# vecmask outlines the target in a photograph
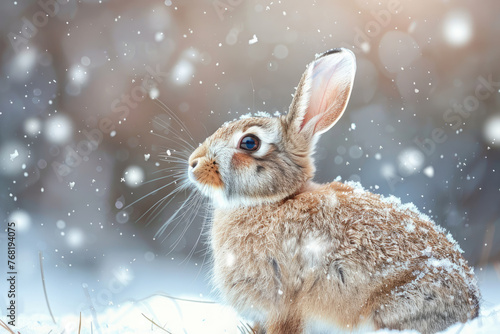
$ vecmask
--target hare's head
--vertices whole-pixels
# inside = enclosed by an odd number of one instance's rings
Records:
[[[261,203],[268,203],[281,200],[298,192],[314,175],[315,169],[312,155],[319,135],[331,128],[341,116],[345,109],[351,92],[356,67],[354,53],[345,49],[335,49],[321,55],[309,64],[299,84],[287,115],[273,118],[263,117],[252,117],[228,123],[220,128],[192,153],[189,159],[189,177],[204,194],[212,198],[216,206],[255,205]]]

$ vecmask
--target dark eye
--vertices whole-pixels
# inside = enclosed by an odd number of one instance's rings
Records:
[[[249,151],[257,151],[260,146],[260,142],[259,138],[254,135],[245,135],[241,140],[239,146],[241,149]]]

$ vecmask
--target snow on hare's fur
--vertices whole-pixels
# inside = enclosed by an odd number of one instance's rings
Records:
[[[312,182],[315,171],[312,155],[319,135],[331,128],[343,114],[350,96],[356,67],[353,53],[344,49],[335,49],[321,55],[307,67],[298,86],[287,115],[274,117],[261,113],[256,117],[244,117],[224,125],[193,152],[189,160],[189,177],[200,191],[211,198],[215,207],[210,241],[214,259],[213,280],[223,299],[242,314],[254,320],[256,333],[300,333],[310,329],[312,323],[323,322],[349,331],[360,327],[416,330],[424,333],[435,333],[453,324],[477,317],[479,310],[479,293],[473,273],[462,256],[458,244],[412,204],[404,204],[393,196],[387,198],[368,192],[357,183],[336,181],[322,185]]]

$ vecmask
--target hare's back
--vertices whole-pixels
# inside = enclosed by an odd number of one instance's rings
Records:
[[[451,234],[441,227],[437,225],[426,215],[421,213],[412,203],[404,204],[397,198],[393,196],[387,197],[371,193],[365,190],[357,183],[352,182],[344,183],[334,182],[328,185],[328,189],[334,192],[337,203],[334,219],[339,221],[350,244],[369,250],[376,251],[372,255],[381,260],[403,261],[423,257],[448,258],[454,262],[461,258],[461,250]]]
[[[462,256],[463,252],[458,244],[446,230],[433,222],[427,215],[423,214],[412,204],[403,204],[396,196],[385,197],[371,193],[365,190],[357,183],[344,183],[334,182],[328,185],[329,189],[335,192],[335,196],[338,203],[335,215],[341,227],[339,256],[345,253],[346,258],[350,258],[359,263],[363,263],[369,271],[390,273],[392,268],[406,268],[410,271],[421,273],[430,272],[442,272],[445,276],[457,278],[465,284],[475,286],[475,281],[473,273]]]

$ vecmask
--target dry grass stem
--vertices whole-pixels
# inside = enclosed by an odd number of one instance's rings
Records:
[[[151,319],[147,317],[147,316],[142,313],[141,314],[154,325],[158,327],[160,329],[166,332],[166,333],[173,334],[167,330],[156,323]]]

